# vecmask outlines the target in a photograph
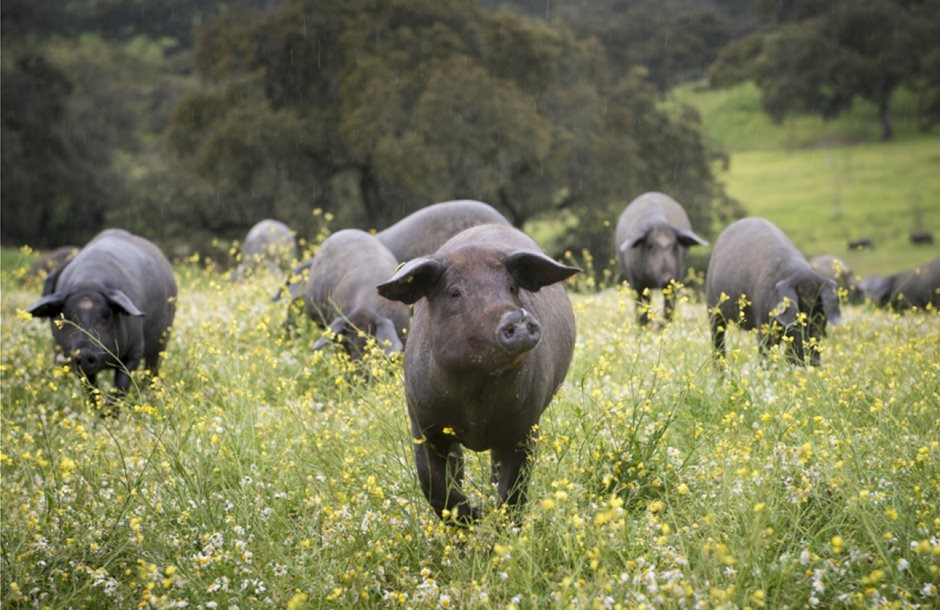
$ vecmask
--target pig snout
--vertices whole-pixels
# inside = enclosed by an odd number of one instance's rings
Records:
[[[678,274],[676,268],[670,261],[666,261],[659,264],[656,269],[653,277],[653,281],[655,288],[662,289],[668,287],[671,282],[677,279]]]
[[[501,318],[496,333],[497,341],[502,348],[510,353],[521,353],[532,349],[537,345],[541,337],[541,325],[531,314],[524,309],[505,313]]]
[[[668,272],[670,273],[661,274],[658,278],[656,284],[656,288],[660,289],[664,289],[668,287],[675,279],[675,274]]]
[[[82,372],[87,375],[92,375],[100,372],[104,366],[105,360],[104,355],[87,349],[75,349],[70,360],[74,368]]]

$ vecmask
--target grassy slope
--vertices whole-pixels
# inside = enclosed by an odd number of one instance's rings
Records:
[[[887,273],[915,265],[940,254],[940,129],[925,134],[917,132],[910,118],[911,99],[900,93],[895,99],[896,140],[886,143],[879,142],[876,110],[870,105],[858,101],[849,113],[835,121],[824,122],[815,117],[790,118],[782,125],[774,125],[760,110],[759,93],[753,85],[743,85],[729,90],[709,91],[693,87],[679,88],[674,97],[699,108],[709,140],[732,153],[728,170],[720,174],[730,194],[742,202],[749,214],[763,216],[780,225],[808,257],[826,252],[843,257],[858,274]],[[908,234],[915,229],[931,230],[939,240],[934,247],[914,247],[908,242]],[[874,239],[875,251],[849,252],[847,241],[864,237]]]

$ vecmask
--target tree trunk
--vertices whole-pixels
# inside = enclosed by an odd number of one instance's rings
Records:
[[[882,141],[889,141],[893,139],[893,131],[890,118],[889,99],[885,98],[879,104],[879,112],[882,130],[881,137]]]
[[[359,167],[360,175],[360,188],[363,206],[367,216],[366,220],[372,223],[377,223],[381,221],[382,205],[379,186],[372,173],[370,165],[366,164]]]
[[[499,203],[508,214],[511,223],[514,226],[521,229],[526,219],[520,210],[511,205],[509,196],[506,191],[505,187],[500,187],[498,191],[498,197]]]

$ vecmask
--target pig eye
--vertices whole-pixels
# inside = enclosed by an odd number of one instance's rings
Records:
[[[519,289],[517,285],[515,284],[510,284],[509,289],[512,294],[517,294]]]
[[[462,294],[460,288],[455,286],[450,288],[449,294],[451,298],[458,298],[462,296]]]

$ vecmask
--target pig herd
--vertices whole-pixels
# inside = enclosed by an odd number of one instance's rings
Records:
[[[461,490],[464,448],[490,451],[499,501],[511,507],[524,503],[534,429],[568,371],[575,345],[575,316],[562,282],[581,270],[553,261],[533,240],[484,202],[461,200],[430,205],[375,234],[351,228],[335,232],[322,243],[314,257],[293,269],[307,280],[286,285],[292,300],[302,301],[305,314],[328,332],[312,346],[320,350],[335,341],[354,359],[361,355],[371,337],[386,352],[404,352],[404,383],[419,484],[437,515],[466,524],[480,516]],[[757,330],[761,354],[782,341],[792,362],[819,365],[819,348],[826,326],[840,321],[840,297],[896,307],[940,308],[940,257],[912,270],[885,277],[870,276],[858,283],[841,260],[822,256],[808,262],[778,227],[761,218],[746,218],[730,224],[715,240],[706,274],[706,303],[716,359],[722,363],[727,325]],[[130,373],[141,366],[155,374],[168,341],[175,311],[177,288],[170,263],[153,243],[122,230],[109,228],[81,248],[61,252],[48,266],[41,299],[27,310],[35,317],[50,319],[55,343],[94,394],[97,375],[106,369],[115,370],[111,404],[129,389]],[[665,323],[673,316],[676,285],[684,278],[688,247],[708,244],[693,231],[682,205],[663,193],[645,193],[626,206],[615,227],[614,248],[621,276],[636,291],[638,323],[648,325],[651,290],[663,291]],[[282,223],[265,219],[248,232],[234,280],[261,264],[288,271],[298,255],[293,233]]]

